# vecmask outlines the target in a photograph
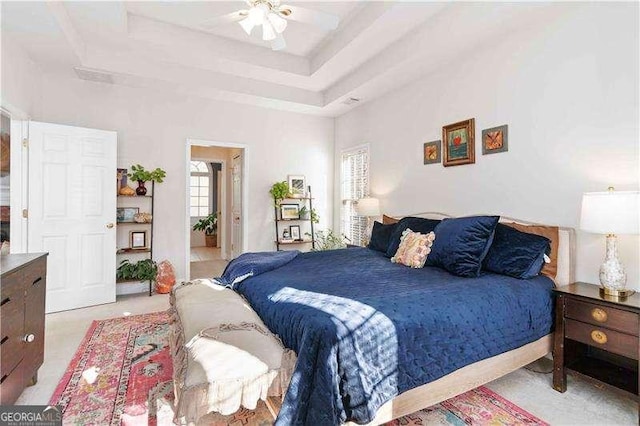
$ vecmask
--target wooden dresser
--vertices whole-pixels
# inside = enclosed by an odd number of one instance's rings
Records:
[[[13,404],[26,386],[36,384],[38,368],[42,365],[44,356],[45,297],[46,291],[46,253],[14,254],[0,256],[1,279],[0,284],[0,405]]]

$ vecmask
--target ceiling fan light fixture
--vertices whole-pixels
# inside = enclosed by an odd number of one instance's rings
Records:
[[[256,26],[262,25],[266,21],[266,16],[269,12],[269,8],[265,3],[261,3],[251,7],[248,13],[248,17],[253,23]]]
[[[239,24],[245,32],[249,35],[251,35],[251,33],[255,25],[253,21],[253,20],[248,17],[238,22]]]
[[[286,29],[287,25],[287,20],[279,16],[278,14],[274,13],[270,13],[268,14],[267,15],[268,20],[273,26],[273,27],[278,34],[281,34]]]
[[[263,32],[263,40],[268,41],[274,40],[276,37],[276,32],[272,24],[268,21],[264,21],[263,26],[262,24]]]

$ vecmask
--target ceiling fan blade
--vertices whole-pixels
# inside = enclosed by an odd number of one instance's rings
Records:
[[[298,6],[280,5],[278,9],[282,15],[286,17],[287,19],[314,25],[328,31],[335,30],[338,26],[340,21],[339,17],[331,14],[306,8]]]
[[[276,37],[276,38],[271,41],[271,46],[272,50],[277,51],[282,50],[286,47],[286,43],[282,34],[278,33],[277,32]]]
[[[248,16],[248,10],[242,10],[234,12],[228,14],[219,16],[205,21],[200,24],[200,27],[205,28],[212,28],[221,25],[240,21]]]

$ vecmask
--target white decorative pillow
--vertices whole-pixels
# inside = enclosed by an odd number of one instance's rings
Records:
[[[395,254],[391,259],[391,262],[398,263],[415,268],[422,268],[424,265],[428,255],[431,251],[431,247],[435,238],[434,232],[430,232],[427,234],[422,234],[417,232],[413,232],[411,229],[407,228],[402,234],[399,247]]]

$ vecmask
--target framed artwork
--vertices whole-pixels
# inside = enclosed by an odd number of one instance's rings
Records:
[[[297,198],[301,198],[305,196],[306,190],[306,183],[305,176],[301,175],[288,175],[288,183],[292,197]]]
[[[127,186],[127,169],[125,168],[118,168],[117,171],[117,194],[119,194],[121,189]]]
[[[444,167],[475,163],[475,129],[474,118],[463,121],[444,126],[443,125],[442,136],[444,154],[443,156],[444,160],[443,163]]]
[[[482,133],[482,155],[504,152],[508,152],[508,125],[503,125],[483,130]]]
[[[118,207],[117,212],[116,221],[120,223],[125,222],[135,222],[134,217],[139,211],[139,207]]]
[[[424,143],[423,149],[424,163],[425,165],[430,164],[441,163],[441,140],[436,141]]]
[[[294,240],[301,240],[300,233],[300,226],[298,225],[293,225],[289,227],[290,233],[291,238]]]
[[[130,231],[130,249],[142,249],[147,248],[147,231]]]
[[[290,220],[299,219],[300,217],[299,211],[300,209],[298,204],[280,204],[281,219],[286,220]]]

